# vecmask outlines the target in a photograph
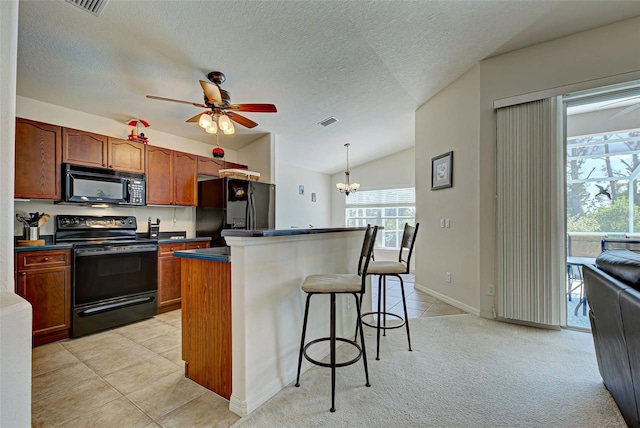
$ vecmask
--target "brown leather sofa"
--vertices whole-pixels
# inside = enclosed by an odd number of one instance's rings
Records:
[[[587,298],[590,308],[590,320],[599,370],[605,385],[611,394],[627,424],[631,427],[640,427],[640,290],[640,254],[626,249],[613,249],[603,251],[596,259],[596,265],[584,265],[583,275]]]

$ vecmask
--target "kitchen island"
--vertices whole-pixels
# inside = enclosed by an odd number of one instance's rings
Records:
[[[319,273],[355,273],[365,228],[334,228],[330,229],[298,229],[253,231],[239,230],[222,231],[231,252],[221,254],[219,249],[179,251],[173,255],[181,258],[182,269],[183,323],[183,358],[186,362],[186,375],[224,397],[230,399],[230,410],[241,416],[247,415],[294,380],[296,375],[305,298],[300,286],[307,275]],[[327,336],[329,329],[329,299],[312,299],[307,333],[309,338]],[[339,296],[337,334],[346,337],[354,336],[356,312],[347,296]],[[328,354],[328,347],[319,346],[308,349],[311,357],[321,359]],[[370,299],[364,299],[363,310],[370,310]],[[311,366],[305,361],[303,371]]]

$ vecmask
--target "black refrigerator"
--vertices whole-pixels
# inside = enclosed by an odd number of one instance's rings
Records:
[[[271,184],[232,178],[220,178],[198,182],[198,205],[196,209],[196,237],[212,237],[211,246],[225,246],[226,242],[221,235],[222,229],[243,229],[250,230],[275,229],[275,185]]]

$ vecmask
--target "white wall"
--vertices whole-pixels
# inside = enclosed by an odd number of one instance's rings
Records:
[[[300,168],[291,164],[278,163],[276,171],[276,229],[288,229],[294,227],[300,228],[319,227],[329,227],[331,223],[330,216],[331,196],[332,186],[328,175]],[[304,185],[304,195],[299,194],[299,185]],[[316,202],[311,201],[313,192],[316,196]]]
[[[640,39],[640,21],[639,17],[484,60],[476,67],[419,108],[416,114],[416,154],[418,213],[430,226],[418,235],[417,249],[421,249],[421,260],[416,260],[416,283],[431,287],[442,282],[442,272],[421,267],[429,256],[427,250],[434,247],[430,239],[438,235],[432,222],[444,212],[471,218],[476,231],[469,236],[452,231],[447,231],[452,241],[447,243],[447,248],[470,249],[471,253],[465,253],[465,260],[461,260],[462,255],[448,250],[449,259],[443,262],[443,266],[454,266],[458,263],[469,266],[470,272],[461,274],[465,280],[463,297],[456,283],[457,271],[452,272],[453,284],[441,294],[462,306],[466,304],[480,311],[482,316],[491,317],[495,297],[486,295],[486,285],[496,283],[495,148],[495,120],[493,101],[546,90],[546,96],[557,95],[640,78],[640,57],[636,41]],[[430,193],[429,182],[421,178],[430,171],[429,158],[439,152],[431,148],[431,144],[445,144],[437,142],[428,143],[432,134],[447,138],[452,148],[461,147],[470,155],[461,155],[462,150],[456,150],[454,157],[454,188]],[[463,98],[474,99],[479,92],[479,105],[476,112],[447,111],[459,120],[448,120],[438,108],[451,107],[463,104]],[[473,156],[476,166],[468,162],[467,156]],[[443,119],[439,124],[433,117],[441,115]],[[464,142],[457,139],[462,133],[467,138]],[[452,219],[452,229],[459,223]],[[461,165],[458,161],[461,157],[465,162]],[[456,191],[461,185],[465,191]]]
[[[350,181],[362,184],[359,191],[392,188],[415,187],[415,151],[413,147],[350,169]],[[331,223],[333,227],[343,226],[345,222],[345,207],[348,197],[338,191],[335,185],[339,182],[345,182],[345,173],[341,172],[330,176],[331,198]]]
[[[275,179],[275,136],[271,133],[249,144],[238,151],[238,163],[244,164],[249,166],[249,170],[260,173],[260,182],[275,184],[273,180]]]
[[[12,209],[14,182],[14,148],[17,50],[18,28],[18,1],[0,1],[0,207],[0,260],[0,426],[15,427],[31,427],[31,307],[25,300],[14,294],[13,267],[13,230]]]
[[[479,84],[480,78],[480,67],[476,65],[451,85],[432,98],[416,112],[416,181],[418,189],[416,196],[417,221],[421,222],[416,245],[416,284],[421,285],[438,294],[445,295],[469,308],[479,308],[478,278],[479,274],[479,230],[478,217],[479,181],[470,177],[477,177],[479,173],[478,148],[477,144],[480,126],[478,113],[480,98]],[[453,150],[453,187],[431,191],[431,158]],[[450,219],[450,228],[440,228],[440,218]],[[451,283],[446,283],[446,272],[451,272]]]

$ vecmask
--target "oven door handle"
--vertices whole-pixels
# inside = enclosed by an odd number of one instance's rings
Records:
[[[151,246],[153,247],[137,248],[135,249],[119,250],[95,251],[91,250],[76,250],[74,254],[78,257],[88,257],[92,256],[125,254],[130,253],[136,253],[147,252],[152,253],[157,252],[157,246]]]
[[[129,306],[137,305],[150,302],[154,300],[154,297],[150,296],[142,297],[129,299],[112,303],[109,303],[84,310],[78,313],[79,317],[84,317],[94,315],[105,312]]]

